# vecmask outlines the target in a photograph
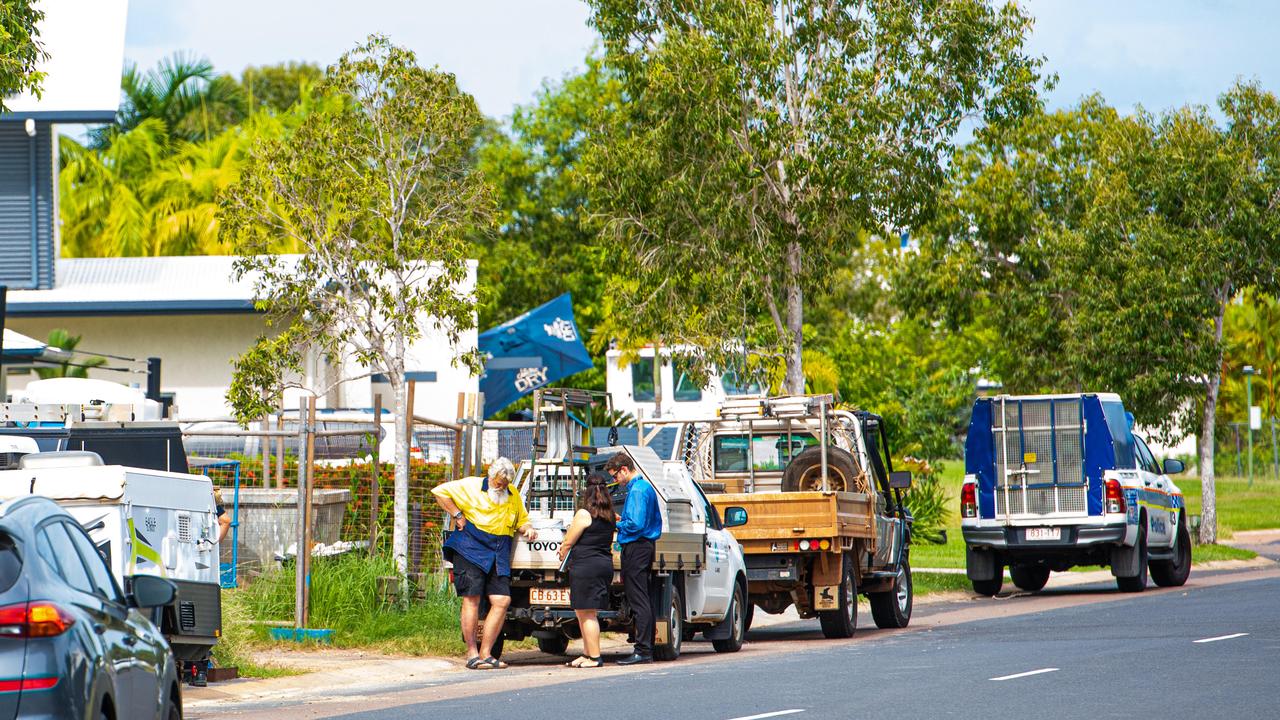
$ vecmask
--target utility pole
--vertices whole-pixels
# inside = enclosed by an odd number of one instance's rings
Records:
[[[1253,480],[1253,409],[1251,395],[1251,379],[1255,371],[1252,365],[1247,365],[1243,368],[1246,384],[1246,396],[1248,431],[1248,472],[1248,487],[1252,488]]]

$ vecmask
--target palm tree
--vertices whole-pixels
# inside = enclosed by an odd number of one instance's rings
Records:
[[[107,362],[105,358],[96,356],[91,356],[86,358],[77,358],[74,364],[70,361],[60,362],[51,366],[38,368],[34,370],[41,379],[66,377],[75,378],[87,378],[89,369],[102,366]],[[74,351],[81,339],[79,335],[74,336],[64,329],[52,329],[49,334],[46,342],[48,346],[57,348],[69,353]]]
[[[244,119],[246,115],[246,103],[240,84],[230,77],[217,75],[209,60],[182,53],[175,53],[144,74],[133,63],[127,66],[122,77],[123,99],[114,124],[92,132],[91,146],[100,150],[108,146],[115,135],[127,133],[148,120],[161,120],[172,140],[205,141]]]
[[[100,151],[83,146],[68,138],[61,138],[60,211],[62,222],[62,253],[69,257],[114,257],[150,254],[154,232],[154,217],[151,200],[146,195],[146,183],[168,159],[170,143],[164,123],[157,119],[147,119],[128,132],[114,134]]]

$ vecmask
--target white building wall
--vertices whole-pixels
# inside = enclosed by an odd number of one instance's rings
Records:
[[[175,404],[181,417],[192,418],[224,417],[231,413],[224,396],[231,382],[233,369],[232,360],[250,347],[267,327],[261,315],[244,313],[223,315],[153,315],[8,318],[7,326],[32,338],[45,339],[51,329],[61,328],[82,338],[78,347],[87,351],[139,358],[160,357],[162,361],[162,391],[175,393]],[[145,365],[139,365],[140,374],[92,370],[89,376],[144,388],[146,384]],[[36,375],[10,376],[8,386],[10,392],[23,388]],[[122,361],[109,360],[109,366],[126,366]]]

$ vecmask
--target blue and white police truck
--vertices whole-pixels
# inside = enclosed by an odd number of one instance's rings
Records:
[[[965,477],[961,490],[961,527],[966,546],[966,573],[976,593],[992,597],[1001,590],[1005,566],[1018,589],[1035,592],[1045,587],[1051,571],[1063,571],[1078,565],[1109,565],[1120,590],[1138,593],[1146,588],[1148,574],[1158,586],[1180,586],[1186,582],[1191,568],[1191,544],[1183,495],[1169,477],[1185,469],[1178,459],[1156,460],[1143,439],[1132,431],[1133,420],[1118,395],[1109,393],[1082,394],[1003,396],[977,399],[973,408],[966,442]]]

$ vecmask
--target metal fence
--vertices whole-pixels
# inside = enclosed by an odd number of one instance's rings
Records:
[[[1249,474],[1249,428],[1247,423],[1234,422],[1219,427],[1215,440],[1215,472],[1219,475],[1232,475],[1246,478]],[[1280,480],[1280,444],[1277,440],[1280,433],[1280,421],[1273,417],[1263,420],[1261,429],[1252,431],[1253,456],[1253,476],[1257,479]]]

